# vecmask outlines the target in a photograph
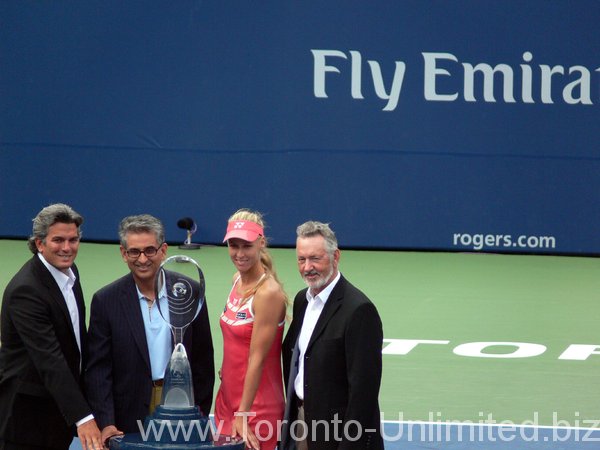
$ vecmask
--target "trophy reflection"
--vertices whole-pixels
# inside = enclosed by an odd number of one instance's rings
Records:
[[[147,449],[199,449],[244,450],[244,442],[230,442],[227,438],[214,442],[210,419],[201,413],[198,407],[194,405],[194,397],[191,367],[183,343],[183,337],[187,328],[199,314],[205,302],[205,280],[200,266],[193,259],[183,255],[177,255],[168,258],[163,262],[156,276],[155,287],[158,299],[167,298],[166,302],[157,301],[160,315],[170,326],[173,337],[174,349],[165,372],[161,403],[152,414],[146,417],[143,423],[139,422],[140,433],[117,436],[110,439],[109,446],[110,450]]]

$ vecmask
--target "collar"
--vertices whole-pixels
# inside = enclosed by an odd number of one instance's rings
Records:
[[[312,295],[311,288],[307,289],[306,296],[307,300],[310,302],[313,300],[317,299],[321,300],[325,305],[332,291],[341,277],[341,272],[338,271],[336,276],[320,293],[315,296]]]
[[[159,293],[158,298],[163,299],[161,298],[166,298],[166,287],[164,282],[162,283],[161,284],[161,288]],[[141,292],[134,280],[134,283],[139,300],[144,300],[144,301],[148,300]],[[162,277],[165,274],[161,274]]]
[[[72,287],[75,283],[76,277],[73,271],[70,267],[67,269],[66,273],[58,269],[49,263],[45,259],[41,253],[37,253],[38,257],[51,274],[59,287],[62,290],[68,287]]]

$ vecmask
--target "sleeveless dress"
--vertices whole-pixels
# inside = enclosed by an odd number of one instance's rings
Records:
[[[220,319],[220,326],[222,331],[224,347],[221,373],[222,379],[215,403],[215,420],[217,433],[227,436],[231,434],[234,413],[238,411],[243,391],[243,386],[248,364],[250,344],[254,322],[254,316],[252,308],[253,296],[240,306],[241,298],[235,298],[235,287],[239,280],[239,276],[235,281]],[[247,418],[250,426],[261,444],[261,450],[273,450],[277,443],[285,405],[283,390],[281,359],[281,348],[285,320],[278,324],[274,341],[264,363],[260,383],[250,411],[256,413],[256,416]]]

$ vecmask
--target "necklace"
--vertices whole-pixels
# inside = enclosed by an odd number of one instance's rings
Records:
[[[152,321],[152,308],[156,300],[154,299],[152,300],[146,297],[145,297],[147,304],[148,308],[149,320]]]

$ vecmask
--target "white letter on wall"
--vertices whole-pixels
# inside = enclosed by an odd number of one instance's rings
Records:
[[[431,101],[453,101],[457,99],[459,93],[449,94],[438,94],[436,91],[436,76],[441,75],[450,76],[450,74],[447,70],[438,68],[436,66],[436,59],[445,59],[458,62],[457,58],[453,55],[449,53],[429,53],[423,52],[422,54],[425,62],[424,71],[424,95],[426,100]]]
[[[398,103],[406,67],[404,62],[398,61],[395,62],[395,70],[393,79],[389,94],[386,92],[380,67],[378,62],[374,61],[368,61],[372,74],[375,91],[379,98],[388,100],[387,105],[382,109],[385,111],[393,111],[396,107]]]
[[[335,57],[339,57],[344,59],[348,59],[343,52],[335,50],[311,50],[314,60],[314,95],[318,98],[327,98],[325,87],[325,73],[328,72],[341,73],[336,67],[326,65],[325,60],[326,56]]]

